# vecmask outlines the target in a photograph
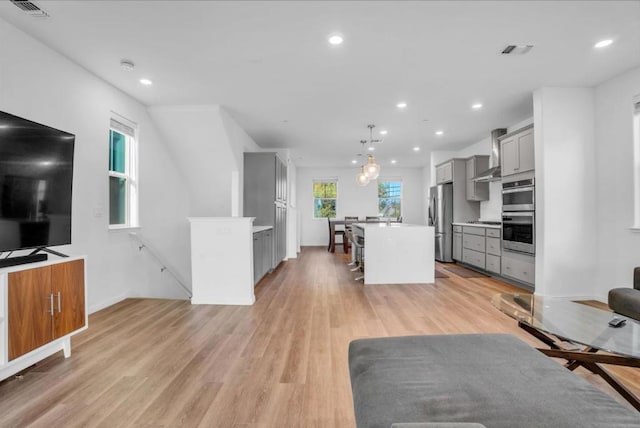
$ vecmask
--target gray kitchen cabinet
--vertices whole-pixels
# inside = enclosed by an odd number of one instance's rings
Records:
[[[501,245],[500,238],[491,237],[487,236],[486,239],[486,250],[487,254],[489,254],[497,256],[501,256]]]
[[[531,125],[515,132],[507,134],[500,139],[502,157],[501,161],[502,177],[529,171],[533,171],[535,167],[534,136],[533,126]]]
[[[262,277],[263,275],[262,271],[263,269],[263,232],[253,232],[253,261],[254,283],[255,286]]]
[[[462,261],[467,264],[483,269],[486,267],[485,252],[486,247],[485,240],[485,227],[479,227],[463,226],[462,243]]]
[[[480,226],[454,225],[454,246],[456,237],[456,227],[460,236],[462,251],[461,258],[455,259],[474,267],[482,269],[492,273],[501,274],[501,247],[500,242],[501,230],[497,228]]]
[[[287,166],[276,153],[270,152],[244,153],[244,194],[243,203],[244,209],[243,216],[248,217],[255,217],[254,226],[269,226],[273,227],[271,239],[272,247],[270,268],[275,268],[280,262],[286,258],[286,238],[287,196],[288,191],[287,178]]]
[[[435,166],[437,184],[443,184],[452,183],[453,192],[452,217],[453,222],[465,222],[479,217],[480,213],[480,204],[476,201],[468,201],[466,195],[466,159],[454,158]]]
[[[457,261],[462,261],[462,233],[453,231],[453,247],[452,258]]]
[[[532,285],[535,284],[535,257],[533,256],[508,251],[504,251],[502,257],[502,267],[501,271],[503,276],[515,279],[521,282]]]
[[[477,155],[471,157],[466,160],[466,199],[469,201],[483,201],[489,199],[489,182],[476,182],[472,180],[477,174],[487,170],[489,167],[489,156],[481,155]]]
[[[448,183],[454,181],[453,171],[454,169],[454,164],[453,160],[451,160],[437,166],[436,167],[436,184],[441,184]]]
[[[258,283],[272,268],[273,262],[273,251],[272,230],[269,229],[253,233],[253,256],[254,278],[254,285]]]
[[[497,274],[501,274],[501,257],[499,256],[492,255],[487,253],[486,256],[486,270]]]

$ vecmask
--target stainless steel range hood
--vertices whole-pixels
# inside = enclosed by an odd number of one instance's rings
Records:
[[[501,179],[501,171],[500,162],[501,154],[499,137],[506,134],[507,130],[503,128],[491,130],[491,168],[476,175],[472,180],[476,182],[489,182],[499,180]]]

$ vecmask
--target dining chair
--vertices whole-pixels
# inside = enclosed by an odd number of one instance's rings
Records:
[[[381,217],[375,216],[366,216],[365,221],[366,223],[375,222],[379,222],[380,218]]]
[[[336,229],[334,226],[333,232],[333,236],[331,236],[332,231],[331,224],[331,219],[327,217],[329,229],[329,245],[327,250],[330,251],[332,246],[331,243],[333,239],[333,246],[335,251],[336,236],[341,236],[342,238],[343,251],[346,253],[348,250],[348,245],[345,234],[346,231],[343,229]]]

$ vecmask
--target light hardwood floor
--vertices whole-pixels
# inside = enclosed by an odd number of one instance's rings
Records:
[[[324,247],[306,247],[297,260],[288,261],[258,285],[254,307],[193,305],[186,301],[141,299],[129,299],[90,316],[90,328],[73,339],[72,358],[64,359],[60,352],[26,371],[20,379],[11,379],[0,383],[0,427],[40,426],[47,427],[101,426],[106,427],[134,426],[177,427],[354,427],[354,421],[347,363],[347,346],[354,338],[402,335],[501,332],[513,334],[534,345],[540,345],[516,326],[516,322],[492,307],[490,297],[498,292],[521,290],[491,278],[462,278],[437,266],[449,278],[437,278],[435,284],[391,286],[363,286],[346,267],[346,255],[328,253]],[[617,368],[617,372],[635,392],[640,391],[640,380],[633,370]],[[606,390],[606,385],[582,371],[583,375]]]

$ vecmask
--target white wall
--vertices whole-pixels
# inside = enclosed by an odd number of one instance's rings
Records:
[[[633,98],[640,94],[640,67],[600,84],[595,90],[596,143],[595,152],[598,181],[595,188],[597,195],[597,220],[596,224],[597,244],[597,274],[595,284],[595,293],[598,298],[605,301],[609,289],[617,287],[631,287],[633,267],[640,266],[640,233],[629,230],[633,223],[634,192],[633,183],[633,162],[634,156],[632,123],[633,111]]]
[[[108,232],[108,136],[111,110],[139,124],[139,143],[140,233],[146,236],[183,277],[190,278],[188,226],[186,218],[190,201],[185,189],[186,182],[172,160],[161,137],[154,126],[144,106],[9,24],[0,20],[0,110],[76,134],[74,174],[73,203],[72,245],[56,249],[69,254],[88,254],[88,303],[92,311],[132,295],[161,296],[185,296],[166,274],[159,275],[159,267],[150,259],[145,251],[139,252],[136,245],[126,232]]]
[[[595,195],[597,171],[595,161],[595,125],[594,90],[590,88],[542,88],[534,91],[535,152],[536,174],[536,294],[563,297],[593,296],[595,284],[598,240],[596,230],[601,226],[597,220]]]
[[[364,217],[378,215],[377,202],[377,185],[373,182],[364,187],[359,186],[355,179],[357,172],[357,168],[305,168],[299,167],[297,171],[297,202],[301,225],[301,245],[306,246],[328,245],[328,225],[326,219],[313,219],[313,200],[312,185],[314,179],[338,179],[337,217],[352,216]],[[404,223],[425,224],[425,218],[423,214],[423,170],[419,168],[384,168],[378,180],[393,179],[401,179],[403,183],[403,201],[402,214]]]

